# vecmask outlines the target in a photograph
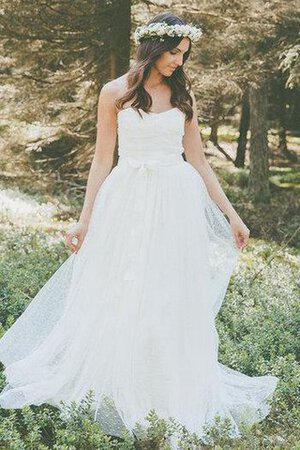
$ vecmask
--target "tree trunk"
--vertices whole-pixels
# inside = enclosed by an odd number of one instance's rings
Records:
[[[290,159],[292,155],[287,146],[286,132],[287,128],[286,102],[286,91],[283,80],[280,79],[279,82],[279,113],[278,111],[279,119],[278,141],[279,149],[280,153],[282,157]]]
[[[218,144],[218,122],[213,122],[211,126],[211,131],[209,139],[214,145]]]
[[[251,134],[250,141],[250,164],[249,187],[249,193],[255,202],[270,202],[270,197],[269,180],[268,141],[267,130],[268,132],[267,121],[267,86],[265,82],[262,82],[260,86],[256,87],[251,84],[249,93],[250,111],[250,130]]]
[[[105,8],[103,4],[100,0],[95,0],[95,36],[99,29],[99,35],[95,41],[101,42],[102,46],[96,46],[95,58],[97,65],[97,72],[101,79],[98,79],[100,88],[104,81],[111,80],[124,74],[129,69],[130,55],[130,41],[131,19],[131,0],[111,0]],[[107,30],[106,31],[103,37],[103,30]]]
[[[109,37],[111,41],[110,46],[111,53],[110,56],[110,75],[112,79],[120,76],[127,72],[129,68],[130,58],[130,42],[131,20],[131,0],[114,1],[115,6],[112,10],[111,19],[111,32]]]
[[[285,93],[285,89],[280,80],[279,82],[279,129],[278,133],[279,141],[279,145],[280,153],[285,157],[287,153],[286,129],[286,106]]]
[[[247,142],[247,133],[249,129],[250,121],[250,116],[249,95],[249,91],[247,88],[243,96],[242,104],[242,108],[240,121],[239,134],[238,141],[237,139],[238,144],[235,162],[235,167],[244,167],[245,163],[245,158]]]
[[[117,0],[117,7],[113,9],[111,19],[111,27],[112,32],[110,34],[110,78],[114,79],[124,74],[128,71],[130,64],[130,42],[131,20],[131,0],[122,0],[121,2]],[[118,143],[117,141],[114,153],[113,167],[117,164],[118,158]]]

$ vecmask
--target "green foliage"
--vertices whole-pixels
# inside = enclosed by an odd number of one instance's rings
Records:
[[[294,248],[300,249],[299,211],[300,206],[299,199],[298,184],[294,183],[298,180],[298,167],[283,168],[277,165],[271,166],[271,175],[276,174],[281,177],[281,183],[279,187],[271,185],[272,195],[270,205],[260,204],[254,205],[249,197],[247,188],[248,182],[249,170],[237,168],[230,162],[212,156],[210,162],[216,173],[227,196],[242,218],[250,229],[250,237],[257,238],[262,238],[267,241],[280,243],[283,247],[287,242],[292,253]],[[294,181],[287,189],[283,184],[283,178],[285,175]],[[282,251],[277,246],[277,251]]]
[[[13,322],[23,311],[31,299],[45,283],[66,258],[67,254],[65,245],[61,243],[55,235],[47,234],[37,231],[31,234],[30,230],[25,228],[20,230],[0,231],[2,243],[3,257],[1,258],[0,275],[0,321],[3,326],[7,327],[11,326]]]
[[[290,249],[286,249],[270,262],[270,258],[281,248],[277,245],[254,239],[243,253],[239,269],[232,277],[225,301],[217,318],[217,326],[220,339],[220,362],[251,376],[272,373],[281,379],[273,400],[271,412],[267,418],[250,429],[244,428],[239,439],[230,439],[230,425],[216,416],[215,424],[207,429],[204,442],[195,434],[189,432],[173,419],[167,420],[159,417],[153,409],[146,418],[149,423],[148,428],[136,425],[135,438],[129,434],[122,439],[105,435],[99,424],[94,422],[90,410],[91,394],[78,405],[74,404],[65,407],[65,416],[53,407],[43,405],[39,407],[33,406],[11,411],[2,410],[0,425],[0,448],[4,450],[47,450],[51,448],[55,450],[108,450],[115,449],[130,450],[136,448],[143,450],[169,449],[169,439],[176,434],[181,450],[212,449],[280,448],[293,449],[300,441],[300,397],[298,391],[300,383],[299,352],[299,316],[297,310],[299,287],[296,281],[299,264],[297,255]],[[52,235],[34,231],[15,230],[2,233],[2,246],[4,250],[0,272],[2,301],[1,312],[2,332],[12,323],[51,274],[66,257],[66,249]]]
[[[56,450],[72,449],[77,450],[99,450],[97,449],[110,450],[117,449],[129,450],[133,450],[133,441],[128,432],[121,446],[118,445],[119,440],[103,433],[99,424],[95,423],[92,418],[92,412],[91,408],[94,396],[91,390],[80,403],[73,402],[69,405],[65,405],[62,401],[62,411],[60,416],[62,421],[61,425],[56,431],[56,442],[53,448]]]
[[[288,167],[290,168],[284,168],[278,169],[280,168],[275,168],[270,170],[270,181],[277,185],[278,186],[284,188],[295,188],[300,189],[300,173],[298,168]]]
[[[3,418],[0,423],[0,446],[1,450],[46,450],[50,449],[57,450],[134,450],[133,439],[127,432],[122,441],[104,434],[99,425],[92,420],[90,408],[92,395],[88,394],[78,405],[72,404],[67,411],[66,407],[62,406],[61,414],[54,408],[43,405],[39,407],[32,407],[26,406],[16,413],[15,411],[10,412],[8,416]],[[68,412],[69,416],[66,418],[62,417],[64,412]]]
[[[154,409],[149,411],[149,412],[145,418],[150,424],[147,428],[138,423],[136,425],[134,431],[137,438],[138,447],[142,450],[158,450],[162,448],[166,449],[168,444],[168,438],[177,430],[178,426],[174,419],[169,420],[159,417],[159,416]]]
[[[286,82],[286,86],[291,89],[295,87],[300,85],[300,65],[299,60],[300,50],[300,46],[299,42],[295,43],[296,44],[290,46],[283,51],[280,58],[281,60],[279,68],[284,72],[288,73],[289,76]]]
[[[173,418],[162,418],[152,409],[145,418],[147,425],[137,423],[133,435],[128,432],[122,438],[110,436],[104,433],[99,423],[94,422],[91,407],[93,396],[92,391],[78,404],[63,405],[61,410],[50,405],[30,406],[15,410],[0,410],[0,450],[170,450],[170,440],[178,441],[179,450],[245,450],[276,449],[293,450],[300,447],[300,426],[299,307],[299,255],[296,238],[285,246],[286,233],[293,233],[295,229],[294,220],[297,201],[292,191],[288,194],[285,190],[275,193],[270,208],[253,208],[244,188],[248,172],[222,163],[216,166],[228,194],[254,232],[249,244],[242,253],[239,267],[232,276],[225,300],[216,320],[220,340],[219,361],[250,376],[272,374],[281,379],[271,404],[271,412],[265,419],[252,427],[240,426],[241,437],[234,439],[230,437],[230,423],[216,416],[212,425],[207,428],[201,439],[197,433],[191,433]],[[1,257],[0,262],[0,336],[12,324],[51,275],[67,257],[69,253],[48,216],[43,217],[43,228],[20,222],[17,216],[1,216],[3,226],[0,232]],[[0,373],[0,386],[4,387],[5,377]],[[42,197],[33,195],[37,203],[45,201]],[[290,219],[286,224],[285,217]]]
[[[225,301],[217,318],[217,326],[220,338],[220,359],[224,364],[249,375],[256,376],[270,373],[279,377],[280,381],[273,399],[273,405],[270,415],[261,423],[254,428],[263,432],[279,433],[285,442],[294,433],[299,436],[300,410],[300,398],[299,394],[300,374],[299,357],[300,353],[299,336],[299,286],[297,282],[297,274],[299,270],[299,259],[287,251],[282,255],[276,257],[270,261],[273,254],[278,250],[278,246],[256,241],[245,249],[240,269],[234,274]]]
[[[234,171],[224,171],[223,174],[223,178],[225,182],[227,182],[229,186],[237,186],[243,189],[247,187],[248,183],[249,173],[249,169],[238,169]]]

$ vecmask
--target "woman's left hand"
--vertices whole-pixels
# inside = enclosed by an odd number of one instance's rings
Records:
[[[239,216],[234,218],[230,219],[230,224],[235,240],[237,247],[241,250],[246,247],[248,243],[250,232],[248,228],[244,223]]]

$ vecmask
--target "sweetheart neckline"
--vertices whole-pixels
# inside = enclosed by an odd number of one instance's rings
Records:
[[[161,112],[155,112],[149,111],[150,114],[159,115],[169,112],[173,110],[177,110],[176,109],[181,112],[178,107],[173,107]],[[128,107],[117,112],[117,117],[121,112],[125,112],[127,110],[131,110],[136,111],[135,109],[130,106],[131,107]]]

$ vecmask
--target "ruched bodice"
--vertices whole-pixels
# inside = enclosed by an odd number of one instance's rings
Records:
[[[155,112],[146,113],[141,109],[142,118],[138,112],[131,107],[119,111],[118,116],[118,126],[119,148],[118,152],[119,156],[128,156],[144,158],[153,157],[158,157],[171,154],[181,155],[184,151],[182,143],[184,132],[185,114],[176,107],[160,113],[153,113]]]

